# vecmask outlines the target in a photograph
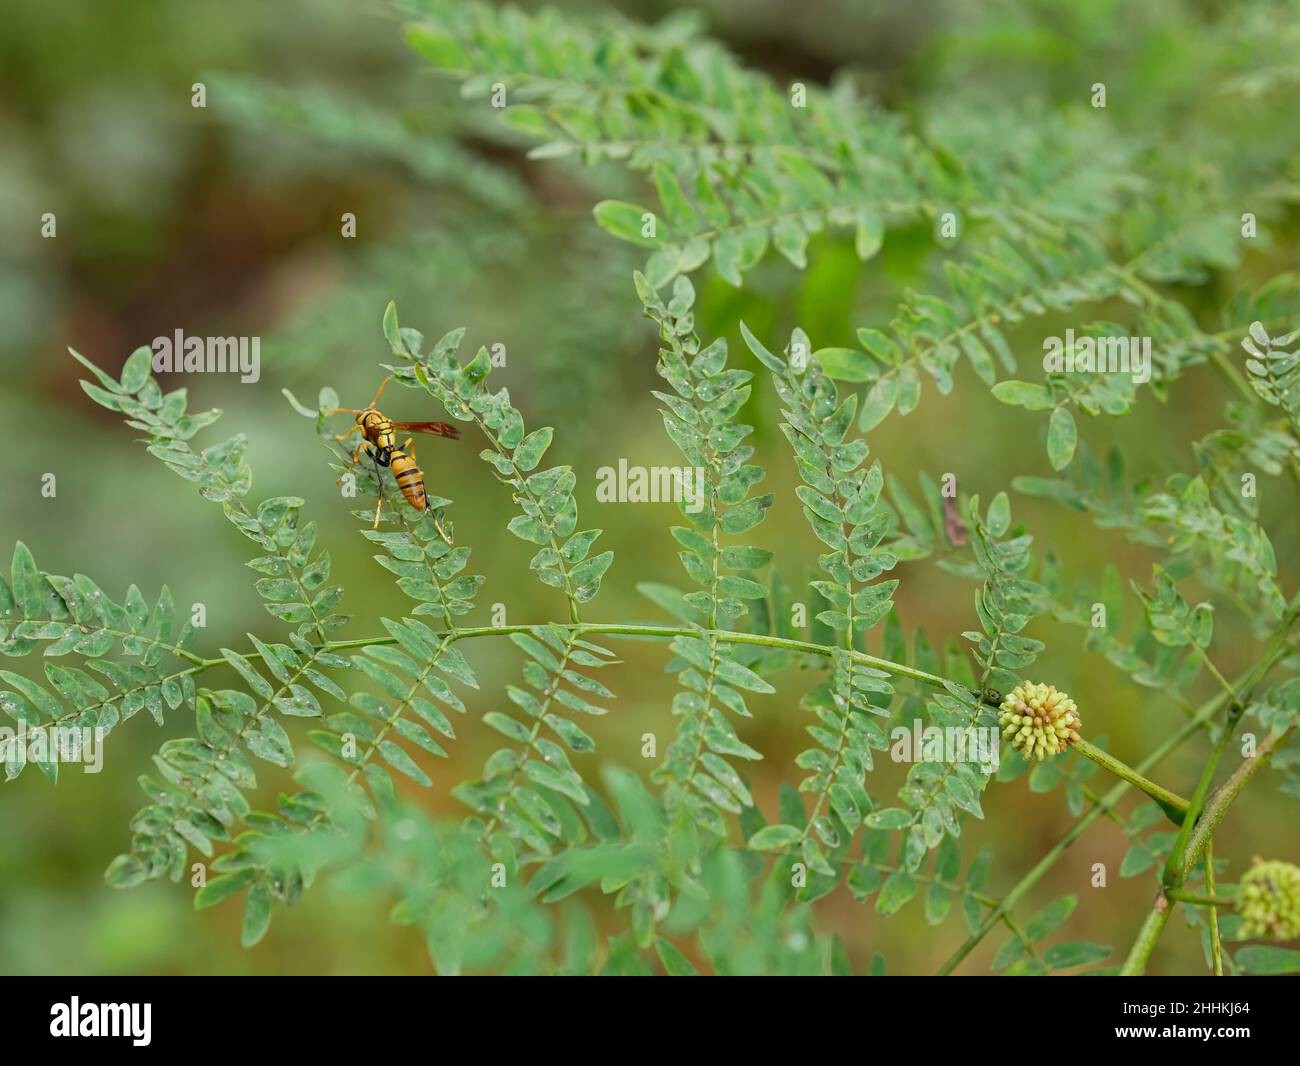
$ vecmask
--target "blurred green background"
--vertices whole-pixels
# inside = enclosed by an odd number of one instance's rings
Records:
[[[256,495],[305,495],[355,620],[347,637],[371,634],[403,601],[356,531],[310,426],[284,404],[283,386],[310,402],[323,384],[363,406],[381,379],[383,305],[395,297],[403,322],[433,336],[465,324],[468,346],[504,344],[508,363],[498,373],[530,425],[557,425],[551,460],[575,466],[585,523],[601,526],[616,557],[590,618],[663,621],[636,582],[685,584],[670,536],[672,505],[598,505],[593,474],[602,465],[676,463],[653,402],[655,340],[630,283],[641,256],[600,233],[589,214],[595,199],[637,193],[637,178],[617,168],[534,162],[498,138],[490,115],[429,75],[401,43],[400,21],[382,2],[229,0],[220,5],[134,0],[54,6],[40,0],[8,0],[0,51],[0,412],[9,446],[0,469],[0,551],[22,539],[51,573],[85,572],[117,596],[133,581],[151,598],[166,583],[180,605],[207,604],[206,654],[271,628],[243,564],[251,546],[185,483],[148,457],[128,429],[81,394],[68,344],[110,370],[158,334],[260,335],[263,373],[258,384],[191,376],[190,406],[226,410],[211,440],[240,431],[250,436]],[[820,82],[846,66],[890,108],[932,110],[959,96],[1078,106],[1099,79],[1120,100],[1106,117],[1213,168],[1253,165],[1222,158],[1222,130],[1245,126],[1279,183],[1297,180],[1293,101],[1273,90],[1210,93],[1203,82],[1297,61],[1291,5],[1207,3],[880,3],[717,0],[699,5],[710,31],[755,67]],[[128,844],[128,821],[144,800],[133,782],[163,738],[189,734],[192,723],[179,711],[159,730],[144,714],[112,736],[101,776],[66,770],[57,788],[32,769],[3,787],[0,827],[0,971],[11,973],[429,973],[421,939],[388,922],[386,902],[314,886],[251,953],[239,949],[237,907],[194,914],[189,888],[168,883],[113,893],[102,884],[103,867]],[[738,292],[707,268],[699,275],[701,334],[725,333],[739,357],[739,318],[774,347],[799,323],[818,346],[851,343],[857,325],[882,327],[907,286],[927,291],[938,274],[929,231],[891,231],[879,257],[861,265],[848,238],[821,236],[802,274],[771,254]],[[1035,417],[996,404],[964,367],[949,398],[927,387],[919,410],[872,433],[873,452],[913,491],[917,471],[957,474],[962,491],[989,498],[1018,474],[1049,474]],[[560,600],[527,576],[528,547],[503,531],[513,508],[467,441],[419,446],[431,492],[454,498],[457,537],[488,580],[465,624],[482,625],[499,602],[511,623],[555,618]],[[1180,710],[1081,650],[1082,634],[1043,620],[1032,633],[1050,643],[1037,672],[1075,695],[1091,732],[1132,763],[1181,722]],[[1070,937],[1127,947],[1154,890],[1149,876],[1119,878],[1124,836],[1104,819],[1068,852],[1027,904],[1078,893]],[[1223,383],[1204,367],[1183,380],[1165,406],[1144,394],[1133,418],[1084,423],[1083,434],[1099,450],[1117,442],[1138,474],[1191,469],[1191,441],[1222,425]],[[916,904],[887,921],[841,891],[817,904],[819,926],[841,932],[857,970],[880,950],[895,974],[932,971],[965,935],[958,918],[932,930]],[[989,787],[973,842],[996,842],[990,893],[1006,890],[1072,823],[1061,794],[1034,796],[1023,780]],[[614,712],[593,724],[600,759],[641,767],[641,733],[673,734],[662,646],[621,641]],[[756,533],[795,585],[820,551],[793,502],[794,473],[768,390],[759,387],[748,415],[779,507]],[[1096,577],[1107,561],[1139,580],[1149,575],[1150,554],[1048,502],[1013,497],[1014,515],[1063,557],[1068,578]],[[807,679],[787,675],[775,696],[755,698],[743,738],[767,756],[751,773],[770,818],[778,783],[798,780]],[[943,640],[973,626],[973,588],[925,562],[905,569],[896,602],[904,625]],[[1261,782],[1231,818],[1218,851],[1237,868],[1255,854],[1296,859],[1295,805]],[[1295,199],[1254,255],[1189,300],[1212,308],[1238,287],[1295,266]],[[494,739],[470,720],[421,803],[456,815],[449,786],[476,774]],[[1294,491],[1271,481],[1261,509],[1276,538],[1284,589],[1295,587]],[[465,645],[484,686],[470,713],[486,712],[519,668],[511,645]],[[1176,923],[1156,954],[1157,970],[1199,972],[1198,940]],[[1157,768],[1156,779],[1187,793],[1205,752],[1202,738]],[[1228,675],[1250,664],[1243,628],[1221,616],[1215,657]],[[1051,315],[1018,334],[1029,362],[1044,336],[1078,323]],[[385,408],[395,419],[437,418],[400,389]],[[626,16],[655,21],[673,6],[649,0],[616,0]],[[982,973],[1001,938],[995,933],[962,968]],[[886,764],[867,787],[891,796],[898,768]],[[1108,864],[1109,887],[1089,887],[1094,862]],[[357,215],[356,239],[339,235],[343,212]],[[57,237],[41,238],[43,213],[57,215]],[[206,84],[207,108],[191,107],[193,83]],[[44,473],[57,474],[57,497],[39,494]],[[265,773],[263,800],[287,785]]]

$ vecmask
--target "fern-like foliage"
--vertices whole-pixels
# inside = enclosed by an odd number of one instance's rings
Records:
[[[313,408],[288,397],[365,499],[351,515],[393,592],[392,607],[356,637],[302,497],[255,499],[244,437],[194,445],[219,412],[189,413],[184,389],[164,394],[140,348],[115,379],[86,360],[85,393],[144,435],[146,450],[191,484],[255,545],[253,584],[272,620],[265,631],[203,656],[165,588],[152,605],[134,585],[116,603],[88,577],[47,574],[20,542],[0,588],[1,709],[27,732],[25,745],[0,741],[8,779],[33,761],[54,780],[60,753],[147,711],[156,722],[193,713],[191,735],[161,744],[125,851],[107,869],[115,887],[202,870],[196,907],[241,898],[246,946],[320,878],[392,898],[395,919],[419,930],[439,973],[849,973],[849,954],[816,902],[840,890],[887,918],[922,895],[925,921],[937,927],[959,910],[969,935],[940,969],[950,973],[996,928],[995,972],[1042,975],[1102,963],[1109,946],[1054,939],[1077,907],[1076,896],[1026,900],[1068,845],[1098,819],[1110,818],[1126,841],[1121,877],[1161,876],[1152,921],[1218,893],[1209,839],[1251,774],[1271,762],[1287,795],[1300,794],[1292,544],[1273,527],[1280,492],[1259,503],[1253,477],[1300,477],[1300,285],[1290,272],[1234,297],[1213,321],[1189,295],[1243,264],[1240,201],[1273,218],[1286,193],[1259,167],[1164,160],[1118,123],[1085,111],[954,100],[902,117],[861,99],[850,82],[785,86],[739,62],[684,15],[650,26],[450,0],[409,0],[408,42],[472,102],[490,98],[508,140],[553,165],[623,163],[625,191],[594,206],[595,223],[648,256],[632,285],[657,334],[660,417],[686,465],[673,537],[690,587],[649,580],[636,586],[672,620],[655,624],[593,617],[613,556],[579,520],[578,479],[551,427],[529,428],[483,347],[462,358],[463,328],[432,342],[384,312],[385,371],[482,441],[481,457],[515,508],[507,530],[534,548],[529,566],[555,607],[518,625],[466,626],[484,582],[442,496],[415,511],[370,454],[358,464],[335,435],[339,396],[325,386]],[[400,162],[495,220],[473,244],[455,224],[378,252],[370,267],[517,257],[542,233],[526,184],[458,138],[488,123],[443,115],[432,138],[378,109],[357,110],[319,92],[213,78],[226,118],[250,127],[293,128],[328,145]],[[1080,579],[1063,543],[1039,557],[1006,492],[960,497],[925,473],[886,474],[866,435],[921,404],[927,378],[945,396],[969,370],[1001,403],[1043,416],[1048,475],[1025,473],[1012,489],[1071,509],[1070,521],[1151,555],[1150,580],[1126,583],[1117,564]],[[1085,631],[1084,646],[1140,692],[1153,722],[1173,704],[1172,734],[1130,767],[1105,742],[1106,706],[1085,709],[1086,736],[1055,758],[1033,761],[1007,744],[982,759],[928,746],[895,753],[895,733],[999,737],[998,705],[1042,666],[1047,616]],[[747,352],[730,352],[713,298],[689,278],[705,264],[739,287],[772,249],[801,270],[841,231],[864,262],[909,226],[923,266],[865,311],[855,341],[816,348],[802,328],[774,346],[738,322]],[[590,758],[620,672],[605,637],[662,640],[677,730],[649,777]],[[1202,367],[1232,390],[1221,424],[1191,447],[1188,466],[1134,477],[1122,451],[1087,440],[1095,420],[1171,399]],[[992,786],[1019,780],[1073,821],[1045,859],[990,895],[996,851],[962,852]],[[755,383],[773,387],[798,481],[793,496],[822,551],[815,572],[792,554],[748,543],[777,500],[754,447]],[[1052,367],[1020,379],[1035,323],[1078,314],[1075,345],[1151,340],[1150,380]],[[971,629],[936,637],[904,625],[911,568],[923,561],[974,587]],[[764,762],[758,717],[783,715],[786,672],[797,673],[808,744],[787,768]],[[1250,948],[1226,952],[1241,923],[1195,920],[1212,966],[1230,972],[1294,965]],[[1182,743],[1210,740],[1201,785],[1173,791],[1145,776]],[[473,665],[472,644],[504,636],[520,651],[519,683],[495,685]],[[458,736],[482,725],[507,739],[469,781],[451,773]],[[1260,725],[1260,749],[1210,791],[1242,716]],[[563,302],[631,297],[619,268],[596,291],[575,273]],[[407,798],[413,785],[457,798],[469,815],[435,818]],[[578,334],[596,351],[616,329],[568,322],[543,333],[541,348]],[[1140,973],[1154,946],[1147,925],[1122,967]],[[1232,58],[1228,90],[1268,91],[1275,78],[1244,79]],[[1116,805],[1131,787],[1155,800],[1122,814]],[[1108,792],[1093,791],[1099,768],[1120,779]],[[806,599],[812,616],[803,632],[790,619]],[[579,409],[548,381],[555,410]],[[43,680],[21,660],[41,651]],[[542,377],[562,356],[541,354]],[[1216,659],[1241,659],[1236,678]]]
[[[748,603],[768,596],[768,587],[748,575],[767,566],[772,553],[750,546],[725,542],[724,537],[746,533],[760,523],[776,498],[771,493],[751,496],[751,490],[765,475],[761,467],[748,462],[755,450],[746,440],[753,430],[735,417],[750,395],[751,372],[727,367],[727,344],[720,338],[704,346],[693,329],[694,289],[688,279],[679,277],[666,304],[642,274],[635,278],[647,316],[657,323],[662,344],[656,369],[673,392],[656,392],[666,430],[689,465],[679,507],[691,526],[673,526],[671,533],[683,549],[679,556],[689,576],[700,588],[683,596],[693,633],[675,638],[671,646],[677,657],[671,663],[683,686],[672,705],[681,722],[656,776],[672,785],[670,806],[683,805],[697,823],[720,837],[726,835],[725,812],[737,814],[754,803],[748,788],[727,758],[758,759],[762,755],[740,739],[725,712],[751,718],[744,692],[774,692],[772,686],[737,658],[734,647],[716,636],[718,628],[729,628],[749,612]]]
[[[612,158],[649,175],[659,199],[657,212],[624,200],[605,200],[595,208],[596,221],[613,235],[652,250],[643,272],[656,289],[710,261],[721,276],[736,286],[772,247],[800,270],[806,265],[809,239],[828,228],[849,230],[863,260],[876,255],[887,227],[961,209],[975,219],[993,219],[1018,233],[1106,215],[1122,183],[1120,162],[1127,152],[1100,125],[1068,120],[1025,121],[1023,114],[966,112],[923,133],[859,97],[847,80],[828,90],[801,82],[786,88],[747,68],[708,39],[684,32],[676,21],[630,35],[620,20],[588,21],[446,0],[413,0],[403,5],[419,18],[407,27],[407,42],[439,71],[459,81],[463,95],[481,99],[504,87],[509,99],[501,120],[534,144],[533,158],[579,156],[589,163]],[[930,141],[953,138],[960,151]]]
[[[282,86],[258,79],[210,73],[203,77],[223,118],[251,131],[286,135],[330,149],[398,162],[426,181],[456,188],[461,194],[496,211],[515,213],[528,203],[528,194],[515,176],[461,147],[453,137],[426,130],[416,131],[390,112],[341,98],[320,86]]]
[[[1192,683],[1199,674],[1202,664],[1195,654],[1158,638],[1145,609],[1134,611],[1131,603],[1126,606],[1124,584],[1116,567],[1107,565],[1099,582],[1084,580],[1077,583],[1071,599],[1062,586],[1050,589],[1053,597],[1052,614],[1060,620],[1082,628],[1086,631],[1084,649],[1101,655],[1139,685],[1175,695]],[[1143,592],[1135,590],[1140,600]]]
[[[301,497],[273,497],[251,509],[243,500],[251,489],[251,473],[244,459],[246,443],[242,435],[197,451],[187,442],[217,414],[187,415],[184,389],[164,396],[150,373],[151,350],[142,348],[129,358],[117,382],[77,355],[101,383],[83,382],[86,392],[103,406],[126,414],[128,424],[149,434],[147,449],[179,475],[198,484],[202,496],[221,504],[225,516],[262,550],[248,565],[261,576],[254,584],[269,614],[290,626],[286,642],[267,643],[250,634],[249,656],[226,649],[222,657],[245,681],[249,689],[201,690],[194,699],[196,735],[164,743],[154,761],[158,777],[140,779],[150,803],[133,819],[131,850],[115,859],[108,872],[109,883],[123,886],[166,875],[179,881],[191,847],[212,858],[216,843],[229,842],[236,827],[254,817],[247,795],[258,785],[253,759],[284,767],[294,762],[293,747],[280,718],[319,717],[324,713],[315,692],[340,700],[345,693],[326,673],[352,666],[324,645],[348,620],[334,611],[343,590],[329,584],[329,555],[315,551],[316,526],[300,522]],[[247,889],[246,941],[253,942],[265,932],[271,896],[291,902],[303,888],[299,872],[284,869],[256,879],[245,870],[238,875]],[[291,816],[309,817],[311,804],[301,800]]]
[[[48,688],[12,671],[0,671],[0,678],[10,688],[0,693],[0,709],[26,729],[32,745],[5,745],[5,779],[15,779],[27,765],[28,753],[45,745],[47,757],[34,760],[45,776],[57,781],[59,759],[54,749],[67,745],[66,757],[77,758],[85,730],[98,730],[103,738],[115,727],[145,709],[161,725],[167,711],[195,705],[196,689],[192,664],[175,670],[172,666],[203,661],[188,649],[194,642],[195,628],[187,622],[177,629],[172,594],[164,587],[152,610],[137,586],[129,586],[122,603],[115,602],[89,577],[79,574],[71,578],[41,572],[27,546],[20,542],[14,548],[9,581],[0,576],[0,652],[17,659],[39,648],[48,660],[74,655],[84,660],[82,667],[47,660],[43,669]],[[107,686],[87,671],[105,678]]]
[[[1247,338],[1242,341],[1242,346],[1252,358],[1246,361],[1252,388],[1268,405],[1280,408],[1286,415],[1293,433],[1300,442],[1300,351],[1287,351],[1300,337],[1300,332],[1291,332],[1281,336],[1270,336],[1261,322],[1252,322]]]
[[[1021,679],[1020,671],[1030,666],[1044,647],[1042,642],[1021,634],[1030,621],[1046,607],[1045,590],[1030,577],[1035,564],[1029,549],[1033,539],[1021,529],[1012,530],[1009,499],[1000,493],[981,514],[978,497],[970,500],[971,542],[983,582],[974,599],[980,630],[962,634],[974,644],[973,657],[977,665],[975,687],[948,684],[947,691],[933,695],[927,705],[931,721],[938,726],[966,731],[997,728],[996,713],[987,703],[996,701],[996,695],[1014,688]],[[914,764],[899,795],[905,807],[877,813],[874,824],[903,830],[902,863],[910,871],[918,868],[927,854],[948,835],[959,836],[962,811],[983,818],[980,797],[996,768],[992,760],[976,759],[938,761],[927,758],[923,747],[920,760]]]
[[[581,823],[573,805],[588,806],[588,788],[565,752],[588,753],[595,743],[570,715],[603,715],[607,709],[590,698],[613,699],[614,693],[582,669],[596,670],[614,661],[612,652],[569,629],[542,625],[510,637],[527,655],[522,677],[532,691],[510,685],[506,695],[525,715],[525,722],[503,711],[490,712],[483,721],[521,747],[500,749],[485,765],[483,780],[457,786],[456,795],[478,813],[478,828],[496,855],[513,868],[524,858],[548,855],[553,839],[571,842]],[[550,427],[528,432],[505,387],[492,393],[485,384],[491,364],[485,347],[463,365],[455,357],[464,330],[450,333],[424,354],[420,334],[400,327],[391,304],[383,326],[393,354],[406,361],[389,367],[399,382],[426,390],[455,418],[475,425],[490,444],[481,454],[499,480],[510,488],[522,511],[508,525],[518,538],[540,546],[529,565],[543,584],[564,591],[572,622],[579,621],[579,606],[594,598],[613,559],[612,551],[590,554],[600,529],[577,530],[576,477],[568,465],[537,469],[553,438]],[[559,739],[543,735],[544,727]]]
[[[1218,587],[1241,595],[1266,618],[1281,618],[1286,601],[1276,581],[1276,556],[1270,538],[1258,523],[1226,513],[1211,500],[1208,486],[1203,478],[1172,478],[1168,492],[1153,494],[1146,502],[1145,519],[1166,531],[1175,556],[1189,554],[1201,560],[1207,577]]]
[[[805,517],[816,536],[830,549],[818,559],[825,578],[811,584],[828,606],[816,618],[836,634],[843,649],[860,648],[867,632],[890,612],[897,579],[880,579],[899,562],[887,538],[897,527],[896,515],[880,501],[885,478],[879,462],[863,467],[870,449],[862,439],[847,440],[857,408],[857,395],[840,396],[838,388],[810,358],[811,345],[803,331],[795,330],[785,359],[775,356],[741,325],[748,346],[770,372],[783,408],[782,430],[792,445],[802,484],[796,491]],[[800,754],[797,764],[813,772],[799,786],[813,797],[813,810],[796,824],[768,826],[750,839],[751,848],[797,847],[810,871],[833,880],[837,873],[823,850],[846,846],[872,802],[864,787],[865,774],[872,768],[872,750],[888,747],[885,735],[872,716],[885,716],[893,687],[884,672],[856,664],[837,650],[829,683],[804,700],[820,721],[807,729],[819,745]]]

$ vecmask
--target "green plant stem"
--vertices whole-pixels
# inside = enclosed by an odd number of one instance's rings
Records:
[[[1204,859],[1205,869],[1204,877],[1206,892],[1205,902],[1210,903],[1207,917],[1209,927],[1212,969],[1215,976],[1223,976],[1222,944],[1216,907],[1222,905],[1228,905],[1228,901],[1220,901],[1215,898],[1215,881],[1212,840],[1207,842]]]
[[[1166,899],[1184,903],[1207,906],[1212,908],[1217,907],[1235,907],[1235,901],[1227,898],[1188,892],[1180,889],[1170,889],[1165,892]]]
[[[1116,785],[1089,811],[1082,815],[1057,843],[1003,898],[997,909],[970,935],[937,972],[940,976],[951,974],[999,922],[1001,913],[1012,910],[1057,862],[1068,848],[1101,816],[1110,812],[1131,786],[1126,780]],[[1173,735],[1157,746],[1136,768],[1137,772],[1144,773],[1206,726],[1226,701],[1226,694],[1221,693],[1202,704],[1193,716]],[[1294,617],[1289,617],[1280,625],[1259,664],[1238,680],[1239,684],[1263,677],[1287,648],[1287,636]]]
[[[507,781],[505,793],[500,797],[498,809],[481,832],[481,839],[487,841],[498,823],[500,814],[505,810],[506,802],[514,796],[527,759],[534,750],[548,711],[555,698],[574,649],[573,644],[574,637],[570,637],[566,644],[558,665],[547,688],[541,695],[541,707],[523,749],[523,756],[516,761]]]
[[[198,655],[180,646],[143,635],[104,626],[79,626],[84,633],[100,632],[106,633],[120,640],[136,639],[153,646],[159,647],[177,657],[198,665],[208,662]],[[37,626],[58,624],[63,625],[70,624],[69,619],[41,618],[14,618],[8,624],[26,623]]]
[[[1197,826],[1215,773],[1256,686],[1266,674],[1274,654],[1286,645],[1288,632],[1300,613],[1300,593],[1292,599],[1260,663],[1249,674],[1249,678],[1240,690],[1220,677],[1222,686],[1230,699],[1227,716],[1192,797],[1191,804],[1163,872],[1162,883],[1167,887],[1180,887],[1186,880],[1199,855],[1190,848],[1193,832]],[[1200,837],[1200,848],[1203,849],[1212,827]],[[1227,804],[1216,816],[1221,820]],[[1227,802],[1236,797],[1234,792]]]
[[[998,907],[983,923],[949,958],[937,972],[941,976],[951,973],[1000,921],[1001,913],[1010,912],[1056,863],[1070,846],[1102,815],[1112,810],[1131,786],[1128,781],[1120,781],[1089,811],[1082,815],[1035,866],[1030,869],[1002,899]],[[1226,699],[1220,694],[1209,701],[1171,737],[1162,742],[1136,769],[1140,773],[1147,770],[1194,735],[1212,718]]]
[[[1103,815],[1122,829],[1126,826],[1126,821],[1114,811],[1108,807],[1103,810]],[[1086,800],[1090,803],[1095,805],[1101,803],[1101,797],[1085,785],[1081,785],[1080,788]]]
[[[1197,655],[1207,670],[1228,696],[1230,700],[1237,701],[1237,694],[1232,684],[1226,679],[1202,646],[1193,641],[1193,646]]]
[[[1150,795],[1177,824],[1178,814],[1188,809],[1188,801],[1149,780],[1136,770],[1086,741],[1081,740],[1072,745],[1084,756]],[[754,645],[823,656],[832,655],[838,648],[763,634],[749,634],[710,628],[708,635],[722,642]],[[679,636],[698,635],[698,631],[683,627],[590,623],[558,626],[576,636],[592,634],[639,636],[669,639]],[[892,674],[945,690],[957,683],[915,668],[848,648],[845,652],[855,661]],[[465,628],[446,631],[438,636],[449,636],[452,641],[530,631],[531,625]],[[393,637],[332,642],[324,646],[329,652],[354,647],[394,643]],[[205,665],[218,665],[226,661],[220,659],[205,661]]]
[[[1010,914],[1003,914],[1002,919],[1003,923],[1014,936],[1025,945],[1029,957],[1040,965],[1046,973],[1051,971],[1038,952],[1033,942],[1018,925]]]
[[[1097,818],[1111,812],[1132,783],[1125,777],[1073,826],[1041,860],[1005,895],[977,930],[954,953],[938,971],[939,976],[951,973],[1018,902],[1026,895]],[[1161,743],[1133,771],[1140,776],[1207,724],[1227,698],[1220,694],[1206,703],[1173,735]],[[699,635],[694,628],[649,625],[587,623],[560,627],[582,634],[600,634],[669,639],[681,635]],[[717,637],[728,641],[827,657],[838,649],[803,641],[769,635],[716,631]],[[921,670],[854,650],[846,652],[854,661],[946,691],[952,681]],[[1262,660],[1247,676],[1255,680],[1263,676],[1285,649],[1287,635],[1296,615],[1293,609],[1282,622]],[[452,631],[455,640],[527,632],[535,627],[528,625],[469,627]],[[396,643],[390,636],[329,642],[324,649],[332,651]],[[196,666],[194,672],[225,664],[225,659],[206,659]]]
[[[861,859],[847,858],[840,859],[830,858],[829,861],[836,862],[845,867],[853,867],[862,866],[871,868],[885,874],[906,873],[914,880],[922,884],[932,884],[945,888],[959,896],[966,896],[989,908],[998,906],[998,900],[985,894],[971,890],[962,884],[907,871],[905,867],[882,863],[865,862]],[[788,854],[796,854],[793,848]]]
[[[680,636],[699,636],[700,630],[693,628],[650,625],[589,623],[567,624],[553,623],[559,628],[579,636],[597,634],[670,639]],[[827,657],[843,649],[826,645],[763,634],[753,634],[714,629],[708,629],[704,633],[727,643],[752,645]],[[855,662],[946,691],[951,685],[967,688],[958,682],[905,665],[854,650],[844,651]],[[530,632],[536,625],[521,624],[504,626],[470,627],[439,632],[438,637],[450,636],[453,641]],[[385,635],[368,638],[329,642],[321,647],[330,652],[375,645],[390,645],[396,643],[395,638]],[[195,671],[227,664],[224,658],[202,660]],[[245,657],[256,658],[261,656],[250,651]]]
[[[1173,907],[1161,888],[1150,911],[1129,954],[1119,972],[1119,976],[1140,976],[1144,973],[1147,963],[1163,929],[1172,913]]]
[[[1294,724],[1281,733],[1270,735],[1251,758],[1245,760],[1210,797],[1188,843],[1183,861],[1177,871],[1180,884],[1186,881],[1198,860],[1204,855],[1208,858],[1213,834],[1225,816],[1230,805],[1260,769],[1268,763],[1279,748],[1286,743],[1296,728]]]
[[[1078,753],[1147,794],[1161,806],[1176,824],[1180,824],[1189,805],[1187,800],[1151,781],[1139,772],[1108,753],[1098,748],[1085,740],[1080,739],[1071,745]]]
[[[1163,894],[1164,889],[1181,887],[1208,846],[1214,830],[1224,817],[1228,807],[1261,766],[1269,760],[1277,744],[1285,741],[1292,729],[1269,738],[1252,759],[1248,760],[1216,791],[1213,811],[1206,808],[1206,797],[1215,772],[1255,687],[1263,678],[1287,642],[1288,633],[1300,612],[1299,592],[1292,600],[1271,640],[1264,656],[1250,672],[1240,698],[1235,687],[1224,682],[1225,694],[1230,694],[1228,715],[1200,778],[1162,877],[1162,894],[1158,896],[1153,913],[1168,903]],[[1167,920],[1167,913],[1162,920],[1154,921],[1150,915],[1144,924],[1125,964],[1124,973],[1141,973]]]
[[[940,976],[952,973],[999,922],[1001,913],[1012,910],[1059,860],[1067,849],[1103,814],[1110,812],[1130,787],[1128,782],[1120,781],[1089,811],[1082,815],[1049,852],[1023,876],[1003,898],[999,906],[959,947],[937,972]],[[1226,694],[1220,693],[1203,704],[1176,733],[1159,744],[1136,768],[1139,773],[1145,772],[1207,725],[1227,700]],[[1238,678],[1237,687],[1252,687],[1260,681],[1287,650],[1289,633],[1300,609],[1300,594],[1280,622],[1258,663]]]
[[[1210,351],[1210,358],[1216,368],[1224,377],[1245,399],[1253,404],[1258,404],[1260,399],[1251,387],[1236,365],[1230,361],[1223,351],[1217,348]]]

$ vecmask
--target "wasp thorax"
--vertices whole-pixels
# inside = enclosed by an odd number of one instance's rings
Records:
[[[1000,705],[999,724],[1014,748],[1027,757],[1041,760],[1060,753],[1072,742],[1081,739],[1078,732],[1081,722],[1074,700],[1051,685],[1026,683],[1012,690]]]

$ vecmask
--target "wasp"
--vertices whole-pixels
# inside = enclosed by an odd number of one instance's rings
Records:
[[[377,402],[391,377],[384,379],[370,404],[364,409],[335,408],[328,413],[354,413],[357,424],[351,431],[335,436],[336,440],[345,440],[355,434],[362,434],[353,453],[349,471],[359,462],[363,449],[378,467],[389,467],[403,496],[416,510],[424,511],[428,505],[423,473],[416,462],[412,437],[407,437],[399,447],[397,435],[399,431],[421,432],[454,440],[460,437],[459,429],[447,423],[423,421],[411,422],[393,421],[377,409]],[[374,527],[378,529],[382,498],[377,503]],[[441,535],[450,542],[440,525],[435,521]]]

